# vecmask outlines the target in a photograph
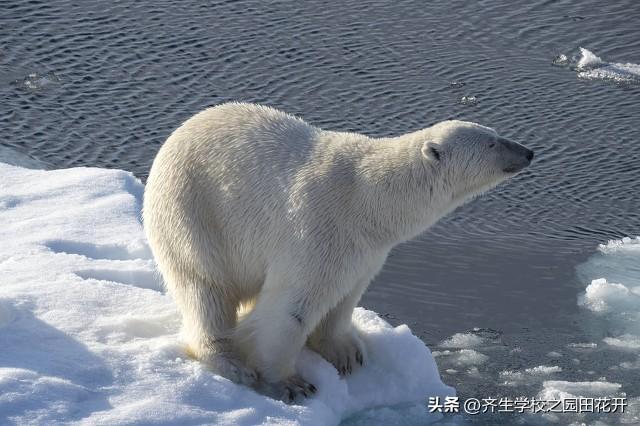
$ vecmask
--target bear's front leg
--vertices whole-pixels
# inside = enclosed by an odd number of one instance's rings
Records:
[[[315,327],[325,313],[322,309],[322,304],[327,302],[314,300],[312,291],[309,296],[290,287],[274,284],[268,279],[258,297],[253,309],[237,326],[235,332],[235,342],[247,358],[248,363],[258,371],[260,381],[255,387],[258,391],[269,396],[289,403],[298,401],[315,393],[316,389],[314,385],[305,381],[296,372],[295,365],[301,350],[304,346],[310,333]]]
[[[335,308],[334,307],[320,323],[310,336],[308,342],[309,347],[317,352],[333,365],[342,376],[349,374],[364,363],[366,355],[365,347],[357,329],[352,325],[352,313],[368,284],[368,280],[357,285]]]

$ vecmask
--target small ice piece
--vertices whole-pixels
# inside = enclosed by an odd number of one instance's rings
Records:
[[[577,69],[587,69],[596,67],[605,63],[600,58],[590,51],[584,48],[580,47],[581,57],[577,65]]]
[[[467,370],[467,375],[473,378],[480,378],[483,376],[475,365]]]
[[[533,382],[538,382],[542,379],[554,373],[562,372],[562,368],[558,366],[541,366],[529,368],[522,371],[502,371],[499,375],[502,380],[504,380],[503,385],[508,386],[513,386]]]
[[[484,363],[490,358],[483,354],[472,349],[462,349],[452,355],[453,360],[456,365],[460,366],[475,365],[479,365]]]
[[[635,370],[640,369],[640,356],[639,358],[633,361],[625,361],[620,363],[619,366],[624,369],[629,370]]]
[[[478,103],[478,101],[477,97],[473,96],[463,96],[460,101],[461,104],[466,105],[474,105]]]
[[[604,278],[593,280],[586,290],[585,294],[580,296],[578,304],[598,314],[617,313],[636,309],[640,304],[640,296],[638,295],[622,284],[614,283],[610,283]]]
[[[563,356],[560,352],[556,351],[551,351],[547,353],[547,356],[553,358],[561,358]]]
[[[573,349],[593,349],[597,348],[597,343],[591,342],[579,342],[577,343],[570,343],[566,346]]]
[[[483,338],[472,333],[457,333],[440,343],[439,347],[464,349],[477,347],[483,344],[484,340]]]
[[[542,390],[538,396],[539,399],[550,400],[563,400],[568,398],[581,397],[610,397],[615,395],[621,388],[621,384],[602,381],[590,381],[580,382],[558,381],[544,381]]]
[[[449,86],[453,88],[460,88],[465,86],[466,84],[466,83],[459,81],[451,81],[450,83],[449,81]]]
[[[621,84],[632,84],[640,82],[640,64],[630,63],[617,63],[604,61],[592,52],[587,49],[580,47],[580,52],[579,56],[569,57],[563,54],[555,56],[552,62],[553,65],[561,67],[570,68],[578,72],[578,78],[582,79],[593,80],[597,79],[611,81]]]
[[[584,79],[595,79],[610,80],[619,83],[636,83],[640,81],[640,65],[632,63],[618,63],[604,62],[597,56],[588,50],[580,47],[581,57],[577,64],[576,68],[578,72],[578,77]]]
[[[56,84],[60,82],[60,79],[52,72],[42,74],[36,73],[32,73],[25,77],[19,84],[29,90],[34,91],[40,90]]]
[[[633,335],[629,334],[625,334],[617,337],[608,337],[603,339],[604,342],[610,346],[618,349],[636,351],[640,349],[640,337]]]
[[[565,66],[569,64],[569,60],[567,56],[565,54],[562,54],[555,56],[552,62],[553,65],[560,66]]]
[[[479,352],[472,349],[462,349],[458,351],[452,351],[448,350],[442,351],[435,351],[431,354],[436,358],[446,356],[446,360],[450,363],[452,363],[459,367],[462,366],[475,365],[479,365],[485,363],[489,358],[489,357]]]
[[[640,236],[633,238],[625,237],[620,240],[610,240],[605,244],[600,244],[598,250],[604,254],[610,254],[614,253],[618,251],[629,252],[640,251]]]
[[[527,374],[536,376],[541,375],[548,375],[554,373],[563,371],[562,370],[562,368],[558,366],[547,366],[541,365],[543,366],[539,366],[525,369],[525,373]]]

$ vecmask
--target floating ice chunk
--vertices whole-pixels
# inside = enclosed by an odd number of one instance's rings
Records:
[[[560,66],[564,66],[569,64],[569,59],[565,54],[561,54],[554,57],[554,58],[552,62],[555,65]]]
[[[562,371],[561,367],[557,366],[546,366],[542,365],[544,366],[539,366],[531,368],[528,368],[524,370],[526,374],[537,376],[548,375],[553,373],[560,372]]]
[[[577,65],[578,69],[583,69],[592,68],[603,64],[603,60],[590,51],[584,48],[580,47],[581,57]]]
[[[447,350],[440,352],[434,351],[433,354],[436,357],[440,357],[445,356],[447,361],[448,362],[460,367],[475,365],[479,365],[484,363],[490,358],[483,354],[472,349],[463,349],[458,351],[451,351]]]
[[[620,363],[619,366],[624,369],[627,370],[635,370],[640,369],[640,357],[633,361],[625,361]]]
[[[467,370],[467,374],[469,377],[476,378],[482,378],[482,375],[479,370],[475,365]]]
[[[463,96],[460,101],[461,104],[466,105],[474,105],[478,103],[478,100],[476,96]]]
[[[640,304],[640,296],[633,292],[623,284],[610,283],[604,278],[594,280],[586,289],[585,294],[580,297],[579,304],[597,313],[604,314],[611,312],[618,312],[636,309]]]
[[[569,58],[563,54],[556,56],[553,61],[554,65],[570,68],[576,70],[579,78],[586,79],[596,79],[609,80],[620,83],[636,83],[640,82],[640,65],[632,63],[620,63],[606,62],[589,50],[581,47],[579,59],[575,58]]]
[[[499,372],[500,379],[504,380],[503,384],[507,386],[514,386],[529,383],[539,382],[542,379],[552,374],[557,373],[562,371],[562,368],[558,366],[541,366],[529,368],[522,371],[508,371],[510,370]]]
[[[577,343],[571,343],[567,344],[568,349],[569,348],[576,349],[594,349],[598,347],[597,343],[593,342],[579,342]]]
[[[614,396],[621,388],[621,384],[602,381],[590,381],[580,382],[558,381],[544,381],[542,390],[538,396],[539,399],[550,400],[560,400],[568,398],[581,397],[609,397]]]
[[[457,365],[463,366],[472,365],[479,365],[484,363],[490,358],[483,354],[472,349],[461,349],[455,357],[455,361]]]
[[[440,343],[439,347],[454,348],[458,348],[462,349],[467,348],[473,348],[481,345],[485,342],[483,338],[472,333],[457,333]]]
[[[28,75],[22,80],[17,82],[18,84],[27,89],[32,91],[36,91],[48,88],[59,83],[60,83],[60,79],[55,73],[51,72],[41,74],[39,73],[32,73]]]
[[[603,339],[604,342],[611,346],[615,348],[626,350],[630,350],[635,351],[640,350],[640,336],[633,335],[629,334],[625,334],[617,337],[607,337]]]
[[[580,47],[581,57],[577,65],[578,77],[586,79],[596,79],[611,80],[622,83],[625,82],[640,82],[640,65],[631,63],[607,63],[590,51]]]
[[[599,244],[599,250],[603,253],[607,254],[614,253],[619,251],[634,252],[640,252],[640,236],[633,238],[625,237],[620,240],[610,240],[605,244]]]

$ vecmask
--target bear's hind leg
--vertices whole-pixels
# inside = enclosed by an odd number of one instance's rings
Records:
[[[239,305],[237,299],[227,291],[219,286],[203,280],[193,278],[174,288],[173,294],[182,314],[183,320],[183,334],[195,358],[203,362],[214,372],[237,383],[253,386],[257,383],[257,373],[252,369],[248,368],[234,346],[233,337],[233,332],[236,322],[236,311]]]

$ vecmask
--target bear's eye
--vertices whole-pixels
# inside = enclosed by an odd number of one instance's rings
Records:
[[[491,142],[489,145],[489,148],[492,148],[496,145],[495,142]]]

